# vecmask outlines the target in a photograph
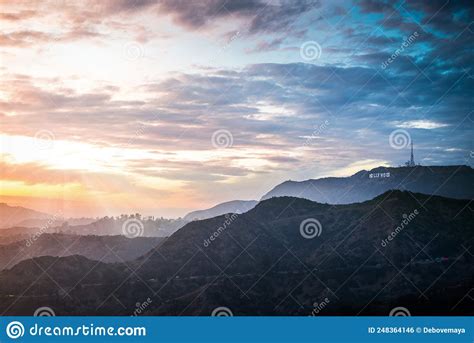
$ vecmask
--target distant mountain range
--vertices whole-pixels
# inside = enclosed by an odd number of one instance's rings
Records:
[[[19,227],[28,228],[36,228],[47,227],[52,228],[61,226],[66,223],[70,226],[85,225],[91,224],[98,219],[92,218],[72,218],[54,219],[53,215],[48,218],[40,219],[35,218],[33,219],[27,219],[19,222],[15,225]]]
[[[290,196],[304,198],[322,203],[337,204],[349,204],[369,200],[391,189],[405,190],[418,193],[438,195],[458,199],[474,199],[474,170],[468,166],[418,166],[414,167],[379,167],[368,171],[364,170],[349,177],[332,177],[302,181],[287,181],[278,185],[262,197],[262,201],[273,197]]]
[[[206,219],[222,215],[228,213],[243,213],[253,208],[257,205],[258,201],[252,200],[247,201],[241,200],[235,200],[233,201],[225,202],[208,209],[200,210],[188,213],[184,218],[184,220],[189,221]]]
[[[74,218],[62,219],[54,215],[42,214],[44,218],[38,219],[36,211],[21,207],[13,207],[3,204],[4,212],[7,214],[17,215],[17,219],[2,221],[2,227],[0,224],[0,244],[11,242],[24,239],[31,235],[39,232],[44,233],[61,233],[75,235],[95,235],[108,236],[123,235],[123,227],[126,220],[138,219],[143,225],[142,236],[151,237],[168,237],[188,222],[182,218],[175,219],[140,217],[123,215],[119,217],[104,217],[99,219],[85,218]],[[35,216],[34,218],[24,219],[29,215]],[[8,226],[10,222],[12,225]]]
[[[0,228],[6,228],[16,226],[20,223],[27,220],[40,219],[47,219],[50,215],[30,209],[18,206],[10,206],[5,203],[0,203]]]
[[[260,199],[264,200],[274,197],[290,196],[309,199],[320,203],[339,204],[347,204],[369,200],[391,189],[405,190],[427,194],[432,194],[461,199],[474,199],[474,170],[467,166],[417,166],[413,167],[378,167],[368,171],[363,170],[349,177],[332,177],[299,181],[287,181],[275,187]],[[236,200],[218,204],[212,208],[190,212],[183,219],[189,221],[206,219],[229,213],[243,213],[255,207],[259,201],[252,200],[248,201]]]
[[[32,258],[42,256],[55,256],[60,257],[74,255],[81,255],[90,259],[105,262],[120,262],[129,261],[137,258],[159,245],[163,240],[163,238],[155,237],[139,237],[132,239],[127,238],[124,236],[82,236],[59,234],[42,234],[37,237],[31,236],[26,239],[13,242],[9,244],[0,245],[0,269],[10,268],[21,261]]]
[[[66,222],[70,225],[82,225],[89,224],[97,220],[93,218],[65,218],[60,215],[54,215],[19,206],[11,206],[5,203],[0,203],[0,229],[16,227],[21,228],[35,228],[46,227],[51,228],[60,226]]]
[[[474,315],[473,299],[465,296],[474,287],[473,247],[474,240],[472,201],[399,191],[388,191],[371,200],[347,205],[329,205],[292,197],[271,198],[260,202],[255,208],[241,215],[224,215],[205,220],[190,222],[152,251],[126,265],[98,263],[76,256],[59,258],[43,257],[28,260],[0,273],[0,314],[31,314],[38,307],[47,304],[60,315],[130,315],[138,302],[151,298],[154,302],[145,310],[147,315],[210,315],[213,309],[222,306],[230,308],[235,315],[308,315],[322,303],[326,303],[319,315],[387,315],[395,306],[405,306],[414,315]]]
[[[116,218],[108,217],[102,218],[92,223],[84,225],[64,226],[57,229],[62,233],[82,235],[124,235],[124,226],[127,220],[138,220],[144,228],[140,234],[140,235],[146,237],[167,237],[183,226],[188,222],[183,219],[172,219],[158,218],[154,219],[129,216],[131,217],[122,217]]]

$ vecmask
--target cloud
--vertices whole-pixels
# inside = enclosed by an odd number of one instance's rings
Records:
[[[17,32],[5,33],[0,33],[0,46],[20,47],[24,47],[51,41],[54,40],[53,36],[43,32],[37,31],[15,31]]]
[[[402,128],[406,128],[425,129],[429,130],[447,127],[450,125],[438,122],[427,120],[411,120],[413,121],[408,121],[404,122],[396,123],[396,127]]]
[[[368,14],[384,14],[386,17],[381,22],[384,27],[394,28],[396,24],[400,25],[412,23],[423,31],[423,27],[432,28],[445,33],[454,33],[458,34],[466,28],[466,24],[469,25],[474,14],[474,4],[470,0],[436,2],[428,2],[421,0],[410,1],[396,6],[389,1],[365,0],[361,0],[359,4],[361,11]],[[416,16],[421,16],[421,20],[415,20]]]
[[[36,31],[16,31],[0,34],[0,46],[23,48],[25,47],[40,46],[45,44],[56,43],[70,42],[82,39],[91,39],[101,37],[102,34],[82,28],[76,28],[62,34],[51,34],[46,32]]]
[[[124,185],[152,198],[158,190],[167,196],[179,198],[190,192],[203,203],[222,191],[223,196],[251,198],[258,187],[289,178],[301,178],[343,173],[379,163],[399,164],[407,159],[406,152],[392,150],[388,143],[389,134],[397,127],[406,129],[416,143],[417,158],[447,164],[464,163],[465,152],[471,150],[473,114],[473,53],[472,4],[463,2],[440,4],[413,1],[395,7],[388,1],[363,1],[353,4],[307,1],[220,0],[178,1],[119,0],[110,2],[64,3],[61,7],[47,1],[28,5],[7,4],[0,18],[5,28],[0,35],[0,43],[13,62],[1,67],[0,110],[2,134],[33,138],[38,130],[50,130],[63,145],[59,150],[79,144],[78,150],[71,150],[49,165],[27,165],[17,173],[27,185],[52,182],[66,162],[79,168],[67,171],[71,179],[78,183],[110,177],[115,180],[100,191],[114,193]],[[123,64],[117,53],[128,40],[135,40],[146,46],[144,59]],[[305,40],[318,40],[323,50],[322,59],[303,64],[298,49]],[[231,41],[239,31],[238,38],[229,50],[221,49],[219,59],[225,67],[216,67],[213,62],[197,68],[227,33]],[[233,146],[227,149],[215,149],[210,141],[214,132],[223,129],[232,132]],[[386,68],[381,67],[415,30],[419,37],[407,47]],[[37,54],[31,65],[32,53],[50,44],[56,44],[46,55]],[[83,166],[69,158],[81,150]],[[94,52],[106,67],[101,70],[95,65]],[[176,192],[161,186],[168,183],[176,187]],[[94,167],[107,171],[99,177]],[[6,174],[13,183],[14,172]],[[146,80],[137,82],[145,74]]]
[[[362,170],[370,170],[377,167],[384,166],[390,166],[389,161],[369,159],[365,159],[355,162],[351,163],[348,165],[332,172],[330,176],[334,176],[345,177],[353,175],[358,172]]]
[[[261,41],[256,44],[256,46],[250,49],[247,49],[247,52],[252,53],[258,53],[271,51],[278,50],[284,41],[286,37],[280,37],[267,41]]]
[[[89,36],[97,37],[109,33],[105,28],[117,26],[117,22],[128,27],[127,31],[135,34],[138,40],[142,42],[149,40],[152,34],[134,20],[141,15],[146,14],[160,18],[171,17],[174,23],[190,31],[201,29],[211,30],[215,24],[223,23],[228,20],[238,21],[242,31],[249,34],[283,32],[287,35],[304,33],[307,28],[302,29],[295,26],[300,18],[311,11],[320,7],[319,1],[313,0],[283,0],[279,1],[253,0],[230,1],[226,0],[182,1],[170,0],[124,0],[100,2],[90,0],[80,4],[70,3],[64,3],[59,7],[55,1],[46,1],[36,4],[36,10],[27,9],[21,10],[16,8],[22,6],[13,2],[5,2],[5,8],[12,8],[12,12],[5,13],[0,16],[0,20],[11,21],[11,22],[29,19],[39,19],[45,13],[50,16],[53,22],[60,22],[62,32],[66,27],[71,31],[68,35],[55,38],[60,39],[72,38],[81,34],[81,38]],[[8,34],[4,34],[3,44],[9,43],[9,46],[24,46],[32,41],[19,39],[22,33],[13,30]],[[41,34],[47,35],[46,31]]]
[[[386,1],[372,0],[364,0],[359,2],[359,4],[360,8],[363,13],[389,13],[394,11],[394,9],[393,5]]]
[[[352,137],[357,137],[359,146],[370,146],[379,159],[390,160],[394,151],[385,149],[376,142],[385,142],[393,126],[411,129],[456,128],[472,109],[472,100],[467,96],[473,80],[459,74],[441,78],[428,74],[428,78],[414,76],[410,73],[382,75],[376,68],[358,67],[321,66],[312,64],[295,63],[291,64],[255,64],[239,70],[211,70],[200,73],[175,73],[171,78],[148,82],[140,89],[145,93],[137,98],[119,99],[123,87],[104,86],[95,92],[83,93],[63,87],[45,89],[41,85],[51,82],[11,76],[7,87],[0,90],[8,94],[11,100],[3,104],[3,111],[17,113],[3,118],[7,134],[34,134],[37,130],[46,128],[54,133],[57,138],[91,142],[100,146],[118,146],[154,154],[155,163],[150,163],[150,167],[129,162],[130,171],[149,176],[186,181],[196,180],[219,181],[281,170],[290,170],[290,166],[301,165],[316,151],[319,158],[335,165],[341,161],[360,158],[365,153],[354,147],[339,152],[341,146],[352,145]],[[211,138],[214,131],[226,128],[233,134],[233,148],[217,152],[212,145]],[[305,146],[305,137],[309,137],[327,119],[330,124]],[[448,147],[455,145],[453,137],[442,143]],[[282,156],[282,152],[293,153],[291,159]],[[459,132],[461,139],[468,133]],[[334,156],[340,156],[339,162]]]
[[[276,2],[274,1],[250,0],[238,1],[214,0],[195,1],[191,2],[185,1],[163,0],[159,2],[159,12],[171,15],[178,24],[190,29],[195,29],[210,25],[214,20],[234,18],[247,19],[247,31],[250,33],[280,31],[286,31],[302,15],[320,6],[319,1],[307,0],[301,0],[291,1],[285,0]]]
[[[10,21],[14,22],[23,20],[31,18],[37,15],[38,14],[36,11],[32,10],[24,10],[13,13],[9,12],[9,13],[6,12],[0,13],[0,20]]]

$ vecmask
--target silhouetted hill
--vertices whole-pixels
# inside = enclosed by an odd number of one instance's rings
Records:
[[[275,187],[261,198],[264,200],[272,197],[289,196],[304,198],[322,203],[339,204],[346,204],[369,200],[391,189],[396,189],[432,195],[437,195],[459,199],[474,199],[474,170],[468,166],[418,166],[414,167],[401,167],[397,168],[387,167],[380,167],[367,171],[363,170],[349,177],[332,177],[302,181],[287,181]]]
[[[163,238],[157,238],[139,237],[132,239],[122,236],[82,236],[59,234],[43,234],[38,237],[32,236],[27,239],[0,246],[0,270],[6,268],[10,268],[21,261],[35,257],[44,256],[55,256],[57,257],[75,255],[81,255],[93,260],[105,262],[118,262],[129,261],[137,258],[160,244]]]
[[[31,313],[40,302],[31,300],[39,298],[61,314],[131,314],[137,302],[150,298],[154,301],[145,314],[164,315],[208,315],[219,306],[229,307],[235,315],[310,315],[316,304],[326,303],[319,315],[387,315],[393,307],[406,306],[413,315],[437,315],[474,314],[474,306],[467,294],[474,286],[474,270],[472,251],[474,238],[472,205],[470,201],[391,190],[369,201],[347,205],[328,205],[291,197],[274,198],[260,202],[255,208],[241,215],[230,214],[187,224],[153,251],[128,264],[98,265],[91,277],[81,264],[76,271],[73,257],[64,258],[67,267],[51,264],[48,273],[54,280],[65,268],[73,280],[79,280],[82,273],[87,275],[87,282],[80,281],[73,287],[68,288],[68,300],[59,296],[60,287],[44,278],[38,287],[29,287],[34,280],[31,274],[22,272],[24,261],[10,271],[0,273],[0,313],[17,314]],[[320,222],[320,235],[312,236],[311,225]],[[311,224],[303,231],[300,226],[309,220]],[[21,296],[26,289],[28,297]]]
[[[252,200],[247,201],[241,200],[235,200],[233,201],[225,202],[208,209],[195,211],[189,213],[183,218],[188,221],[206,219],[214,217],[228,213],[243,213],[255,207],[258,201]]]
[[[39,257],[23,261],[11,269],[2,271],[0,275],[0,283],[2,291],[0,298],[0,313],[19,311],[27,315],[32,315],[36,309],[44,305],[44,301],[49,301],[50,304],[61,303],[61,312],[80,313],[82,305],[90,311],[92,304],[108,297],[104,292],[110,291],[106,284],[102,283],[99,290],[96,285],[97,280],[113,280],[114,284],[124,279],[124,271],[113,264],[109,264],[98,261],[93,261],[79,255],[74,255],[66,257],[53,257],[49,256]],[[68,293],[78,289],[86,294],[88,294],[87,299],[69,304],[67,299],[74,300]],[[18,292],[19,282],[22,282],[21,293]],[[11,294],[17,294],[19,297],[12,297]],[[57,310],[60,306],[54,306]]]
[[[30,209],[19,206],[10,206],[5,203],[0,203],[0,228],[6,228],[14,226],[23,221],[33,219],[46,219],[52,216],[50,215]]]

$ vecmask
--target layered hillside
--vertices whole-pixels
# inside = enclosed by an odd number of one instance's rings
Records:
[[[278,185],[262,197],[262,201],[273,197],[290,196],[304,198],[322,203],[337,204],[347,204],[369,200],[391,189],[405,190],[419,193],[442,196],[459,199],[474,199],[474,170],[468,166],[417,166],[415,167],[401,167],[397,168],[385,167],[380,167],[367,171],[363,170],[349,177],[332,177],[302,181],[287,181]]]
[[[473,214],[470,201],[398,191],[389,191],[369,201],[347,205],[328,205],[291,197],[273,198],[259,203],[252,211],[239,215],[230,214],[187,224],[157,248],[132,263],[95,266],[93,276],[86,273],[81,263],[76,266],[72,256],[48,262],[48,278],[32,262],[24,261],[10,270],[0,273],[0,309],[10,314],[28,313],[40,303],[32,300],[40,297],[60,314],[131,314],[136,303],[150,297],[154,304],[147,309],[147,314],[162,315],[209,315],[215,307],[226,306],[237,315],[309,315],[317,303],[328,303],[321,315],[386,315],[395,306],[405,306],[415,315],[430,314],[435,315],[473,314],[472,300],[465,296],[474,285],[474,272],[472,246],[474,241]],[[65,262],[71,279],[78,282],[61,281]],[[62,288],[67,291],[68,299],[57,296]],[[35,272],[24,272],[25,266],[36,268]],[[82,274],[87,274],[87,280],[81,281]]]
[[[26,239],[21,240],[8,244],[0,245],[0,269],[10,268],[24,260],[42,256],[50,256],[61,257],[73,255],[81,255],[90,259],[105,262],[120,262],[133,260],[146,253],[150,250],[159,245],[163,238],[155,237],[139,237],[132,239],[122,236],[82,236],[59,234],[43,234],[37,237],[33,235]]]

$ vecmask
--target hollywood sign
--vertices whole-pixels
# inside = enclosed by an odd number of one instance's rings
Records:
[[[389,178],[390,176],[390,172],[385,172],[387,173],[371,173],[369,174],[369,178]]]

